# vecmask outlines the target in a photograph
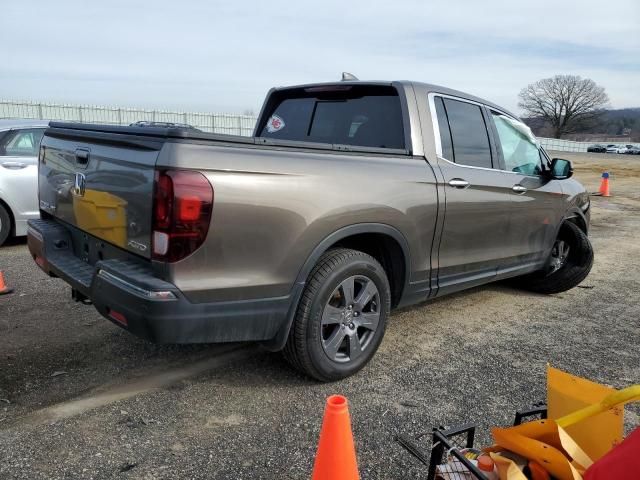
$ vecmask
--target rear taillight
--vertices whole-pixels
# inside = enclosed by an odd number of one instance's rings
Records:
[[[207,235],[212,213],[213,201],[213,188],[207,179],[200,173],[191,171],[172,170],[156,171],[154,197],[152,252],[154,259],[172,262],[178,261],[188,256],[201,246]]]
[[[116,321],[124,326],[128,326],[128,321],[126,317],[121,313],[114,310],[109,309],[108,312],[109,317]]]

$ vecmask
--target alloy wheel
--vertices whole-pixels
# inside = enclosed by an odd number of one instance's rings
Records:
[[[554,273],[562,268],[566,264],[569,253],[570,247],[566,241],[562,240],[556,240],[552,249],[550,262],[549,267],[549,274]]]
[[[370,345],[378,326],[381,313],[380,296],[377,286],[370,278],[360,275],[356,275],[347,278],[336,287],[324,308],[321,321],[322,339],[322,344],[325,354],[333,361],[343,363],[354,361],[364,353]]]

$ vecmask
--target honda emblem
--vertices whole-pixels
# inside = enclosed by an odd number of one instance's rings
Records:
[[[85,188],[86,180],[85,175],[81,173],[75,173],[75,177],[74,186],[72,190],[72,193],[77,196],[84,196],[85,192]]]

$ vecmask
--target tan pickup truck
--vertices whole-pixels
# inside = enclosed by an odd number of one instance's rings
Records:
[[[574,178],[568,160],[550,159],[518,117],[490,102],[447,88],[413,82],[372,82],[350,81],[273,89],[269,92],[252,137],[219,135],[178,128],[129,127],[52,123],[42,141],[39,157],[39,203],[42,219],[29,222],[29,249],[41,269],[71,284],[74,299],[93,304],[104,317],[135,334],[157,342],[217,342],[254,341],[283,352],[295,367],[322,381],[336,380],[356,372],[371,359],[382,340],[391,308],[413,304],[473,286],[515,276],[523,287],[550,294],[571,288],[586,278],[594,256],[588,238],[589,196]]]

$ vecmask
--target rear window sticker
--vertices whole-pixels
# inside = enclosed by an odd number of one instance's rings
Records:
[[[285,127],[285,123],[283,119],[277,115],[273,114],[269,119],[267,123],[267,132],[269,133],[273,133],[278,131]]]

